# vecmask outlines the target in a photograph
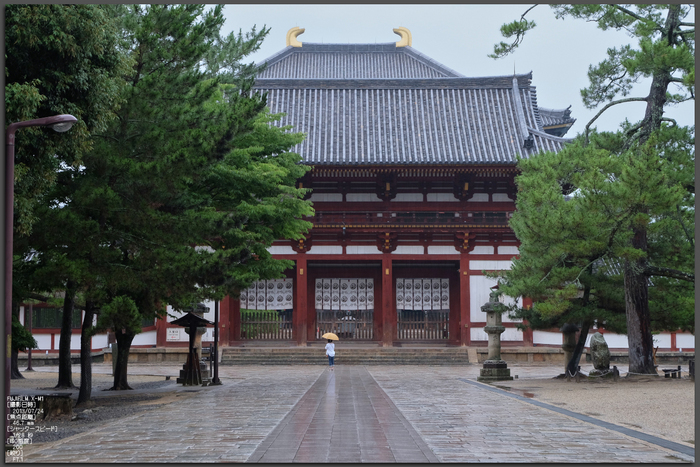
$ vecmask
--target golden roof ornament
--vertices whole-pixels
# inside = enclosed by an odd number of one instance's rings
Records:
[[[302,47],[302,42],[298,41],[297,36],[303,34],[306,29],[298,27],[293,27],[287,32],[286,39],[286,46],[298,47]]]
[[[393,28],[393,32],[400,36],[401,40],[396,43],[396,47],[412,46],[412,37],[411,33],[409,29],[405,27]]]

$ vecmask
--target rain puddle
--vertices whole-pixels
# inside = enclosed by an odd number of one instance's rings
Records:
[[[518,389],[505,386],[497,385],[492,385],[494,386],[500,389],[501,389],[523,396],[527,398],[534,398],[534,393],[526,391],[523,389]],[[525,388],[528,389],[540,389],[538,388]]]

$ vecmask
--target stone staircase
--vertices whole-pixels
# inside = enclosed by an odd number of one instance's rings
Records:
[[[335,363],[341,365],[462,365],[473,363],[476,355],[472,349],[472,362],[470,362],[468,347],[398,347],[358,346],[346,344],[342,346],[336,346],[336,352]],[[253,347],[229,347],[222,349],[221,365],[312,365],[327,364],[327,358],[325,354],[324,345],[313,344],[307,347],[290,346],[286,347],[271,347],[267,346]]]

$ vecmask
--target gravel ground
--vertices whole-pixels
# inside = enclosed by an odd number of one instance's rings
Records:
[[[494,383],[495,386],[507,389],[516,394],[530,398],[625,427],[677,442],[695,445],[695,384],[685,372],[681,379],[659,377],[633,376],[622,377],[617,381],[597,378],[585,379],[578,383],[557,378],[528,378]]]
[[[80,407],[73,407],[73,416],[64,416],[37,422],[37,426],[45,426],[47,431],[34,433],[33,443],[40,443],[54,441],[81,433],[88,430],[102,426],[109,420],[125,417],[141,412],[157,409],[172,401],[172,396],[177,387],[174,380],[165,381],[163,376],[146,376],[132,375],[128,377],[129,385],[136,391],[107,391],[112,385],[113,379],[112,375],[93,374],[92,401]],[[13,391],[22,389],[64,393],[71,392],[73,401],[77,400],[78,390],[53,389],[58,379],[57,373],[37,372],[23,372],[24,380],[12,380],[11,385]],[[79,384],[80,374],[73,374],[73,384]]]

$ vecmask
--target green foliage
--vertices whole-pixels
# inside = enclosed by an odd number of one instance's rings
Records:
[[[510,44],[502,42],[494,46],[494,53],[487,56],[495,59],[503,57],[509,54],[518,47],[524,38],[526,32],[534,28],[537,24],[533,21],[528,21],[521,18],[521,20],[502,25],[500,30],[502,35],[506,38],[510,38],[514,37],[513,42]]]
[[[41,213],[42,222],[52,227],[34,233],[27,245],[39,252],[38,261],[27,274],[35,287],[58,287],[70,278],[78,283],[85,299],[91,301],[97,309],[119,296],[131,297],[144,320],[164,313],[166,303],[177,309],[206,298],[223,298],[259,279],[278,277],[291,263],[274,260],[266,249],[276,238],[296,238],[311,225],[300,218],[313,213],[308,202],[302,200],[304,190],[295,189],[295,181],[308,170],[289,149],[303,140],[303,136],[272,125],[279,117],[265,113],[265,96],[248,92],[253,82],[247,67],[237,62],[244,54],[257,48],[268,30],[223,38],[218,34],[223,21],[220,6],[208,9],[203,5],[111,5],[104,8],[122,26],[120,49],[130,56],[131,68],[126,72],[121,105],[109,127],[95,137],[93,148],[83,157],[83,166],[66,168],[57,175],[59,182],[47,198]]]
[[[96,329],[103,331],[111,328],[115,333],[136,334],[141,332],[141,315],[135,302],[129,297],[120,295],[116,297],[109,303],[103,306],[99,314]]]
[[[73,114],[78,120],[68,135],[57,133],[50,129],[32,127],[19,130],[16,135],[15,208],[15,232],[20,235],[28,235],[37,219],[34,211],[39,198],[52,186],[61,167],[79,165],[82,157],[92,146],[91,133],[104,130],[120,100],[122,77],[128,63],[117,46],[117,30],[101,5],[16,5],[5,6],[5,98],[6,124],[59,114]]]
[[[37,343],[30,332],[20,323],[18,318],[13,314],[12,321],[12,351],[23,351],[27,349],[33,349],[38,347]]]
[[[516,179],[519,190],[516,206],[510,225],[521,242],[519,258],[514,260],[511,270],[500,273],[501,289],[508,296],[530,296],[534,303],[531,310],[511,308],[514,316],[527,319],[533,328],[559,326],[567,322],[596,321],[609,330],[624,331],[625,300],[621,274],[623,261],[644,258],[650,266],[665,268],[663,272],[683,271],[692,272],[694,267],[694,237],[692,197],[685,186],[694,186],[692,136],[691,129],[672,128],[654,135],[641,147],[634,150],[621,149],[621,134],[595,134],[588,147],[579,140],[558,153],[548,153],[519,161],[520,174]],[[652,324],[655,330],[692,329],[694,283],[673,278],[657,276],[649,272],[654,285],[651,289]],[[646,250],[630,247],[633,225],[643,225],[647,228],[649,245]],[[676,140],[676,145],[668,145],[670,139]]]
[[[695,66],[694,43],[694,23],[684,23],[685,18],[693,11],[690,5],[657,5],[588,4],[584,5],[550,5],[558,19],[570,17],[596,23],[601,30],[613,29],[625,31],[636,40],[636,44],[609,48],[607,52],[608,58],[596,65],[590,65],[588,74],[590,85],[581,91],[584,106],[594,108],[602,104],[620,103],[625,102],[624,97],[629,95],[634,84],[645,78],[651,79],[649,96],[643,96],[647,102],[647,110],[640,120],[640,124],[630,130],[630,141],[639,138],[643,141],[660,128],[664,106],[694,98],[694,72]],[[502,25],[501,31],[504,37],[515,37],[511,44],[501,43],[495,46],[495,53],[488,56],[500,58],[514,52],[522,41],[526,32],[533,28],[524,18],[531,8],[519,20]],[[670,85],[677,86],[678,92],[672,93],[668,92]]]

